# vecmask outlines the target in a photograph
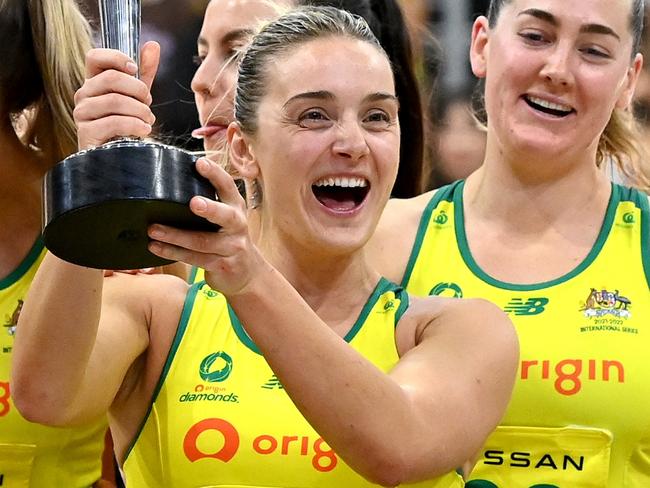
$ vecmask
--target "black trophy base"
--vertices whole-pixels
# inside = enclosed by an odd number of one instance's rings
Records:
[[[188,205],[191,198],[197,194],[214,200],[215,190],[209,181],[199,175],[195,168],[196,157],[185,151],[173,147],[136,141],[120,141],[72,155],[58,164],[47,173],[44,183],[44,226],[43,237],[45,245],[53,254],[66,261],[83,266],[102,269],[135,269],[163,265],[172,262],[149,253],[147,229],[150,224],[158,223],[185,229],[214,231],[219,228],[191,212]]]

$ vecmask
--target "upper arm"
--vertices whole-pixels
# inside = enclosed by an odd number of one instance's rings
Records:
[[[69,414],[75,419],[73,423],[84,422],[93,417],[105,414],[117,397],[122,399],[135,389],[145,373],[146,357],[150,347],[151,331],[157,328],[171,328],[175,315],[160,313],[161,308],[170,308],[182,300],[181,287],[184,291],[188,286],[178,278],[165,275],[147,275],[141,276],[121,275],[105,280],[100,319],[96,338],[88,363],[82,385],[77,396],[76,411]],[[155,320],[169,322],[166,324],[158,324]],[[170,300],[170,292],[177,297]]]
[[[410,321],[401,332],[410,337],[399,337],[400,331],[398,326],[398,343],[406,351],[390,374],[403,388],[410,399],[414,415],[421,420],[422,429],[419,438],[426,453],[426,443],[434,442],[439,446],[446,446],[441,455],[448,461],[450,469],[458,467],[467,460],[467,453],[477,452],[486,438],[499,422],[510,398],[518,363],[518,342],[513,326],[505,314],[492,304],[483,300],[435,298],[422,299]]]

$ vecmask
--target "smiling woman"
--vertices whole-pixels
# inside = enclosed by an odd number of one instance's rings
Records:
[[[216,186],[219,202],[196,197],[189,203],[194,213],[222,226],[217,233],[198,233],[153,225],[149,232],[153,253],[204,267],[206,280],[191,287],[176,277],[160,275],[121,276],[103,281],[101,271],[77,267],[48,254],[24,308],[16,354],[20,374],[15,377],[17,406],[32,420],[58,425],[78,422],[109,410],[116,449],[128,486],[364,487],[413,483],[417,486],[456,488],[464,483],[457,470],[468,464],[505,410],[516,368],[517,345],[511,323],[496,307],[482,300],[413,299],[370,267],[364,249],[390,193],[397,169],[400,133],[391,63],[364,21],[334,8],[296,9],[263,27],[241,60],[235,103],[236,121],[227,128],[232,163],[242,175],[264,183],[260,248],[249,238],[246,207],[231,177],[218,165],[202,158],[196,169]],[[147,84],[128,75],[128,59],[120,52],[94,49],[87,58],[89,72],[98,73],[86,82],[77,97],[104,127],[118,133],[149,118]],[[122,117],[107,117],[101,109],[108,98]],[[157,51],[149,44],[142,55],[147,67]],[[93,134],[80,133],[82,147]],[[152,72],[142,69],[144,80],[151,80]],[[47,412],[36,407],[47,400]]]
[[[650,210],[648,202],[648,160],[638,159],[629,106],[643,61],[637,50],[644,16],[642,0],[494,0],[487,17],[478,17],[473,25],[470,55],[474,73],[485,81],[486,152],[482,167],[466,179],[413,200],[390,201],[368,249],[377,268],[415,294],[486,298],[501,306],[515,321],[522,347],[520,370],[510,405],[501,425],[485,445],[468,487],[548,486],[595,487],[650,486],[650,420],[637,407],[639,399],[650,400],[650,372],[646,358],[650,338],[642,331],[650,316]],[[617,163],[635,188],[612,184],[602,166]],[[594,408],[615,401],[610,408]]]

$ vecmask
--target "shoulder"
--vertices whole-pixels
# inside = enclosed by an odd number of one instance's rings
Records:
[[[417,232],[423,212],[429,202],[434,197],[437,190],[433,190],[416,197],[408,199],[390,199],[382,214],[376,229],[366,248],[372,263],[378,271],[392,281],[399,283],[402,278]]]
[[[423,212],[423,211],[431,200],[434,198],[439,189],[435,189],[415,197],[407,199],[390,199],[387,204],[379,223],[378,231],[385,230],[394,230],[397,225],[413,225],[418,226]]]

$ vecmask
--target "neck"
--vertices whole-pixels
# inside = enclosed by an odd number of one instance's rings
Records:
[[[351,326],[354,320],[379,281],[380,275],[369,266],[363,248],[351,253],[338,254],[315,246],[307,246],[278,235],[265,235],[261,232],[257,242],[263,255],[292,285],[309,305],[326,323],[335,328],[339,323],[342,327]]]
[[[507,220],[514,226],[534,227],[536,220],[531,218],[531,214],[543,213],[545,218],[536,222],[548,222],[567,213],[577,211],[600,211],[601,207],[606,204],[610,193],[610,182],[606,175],[595,163],[595,152],[580,160],[559,160],[541,159],[535,160],[528,156],[519,154],[509,156],[503,152],[499,153],[488,148],[483,166],[468,178],[465,190],[465,205],[470,206],[475,214],[498,220]]]

